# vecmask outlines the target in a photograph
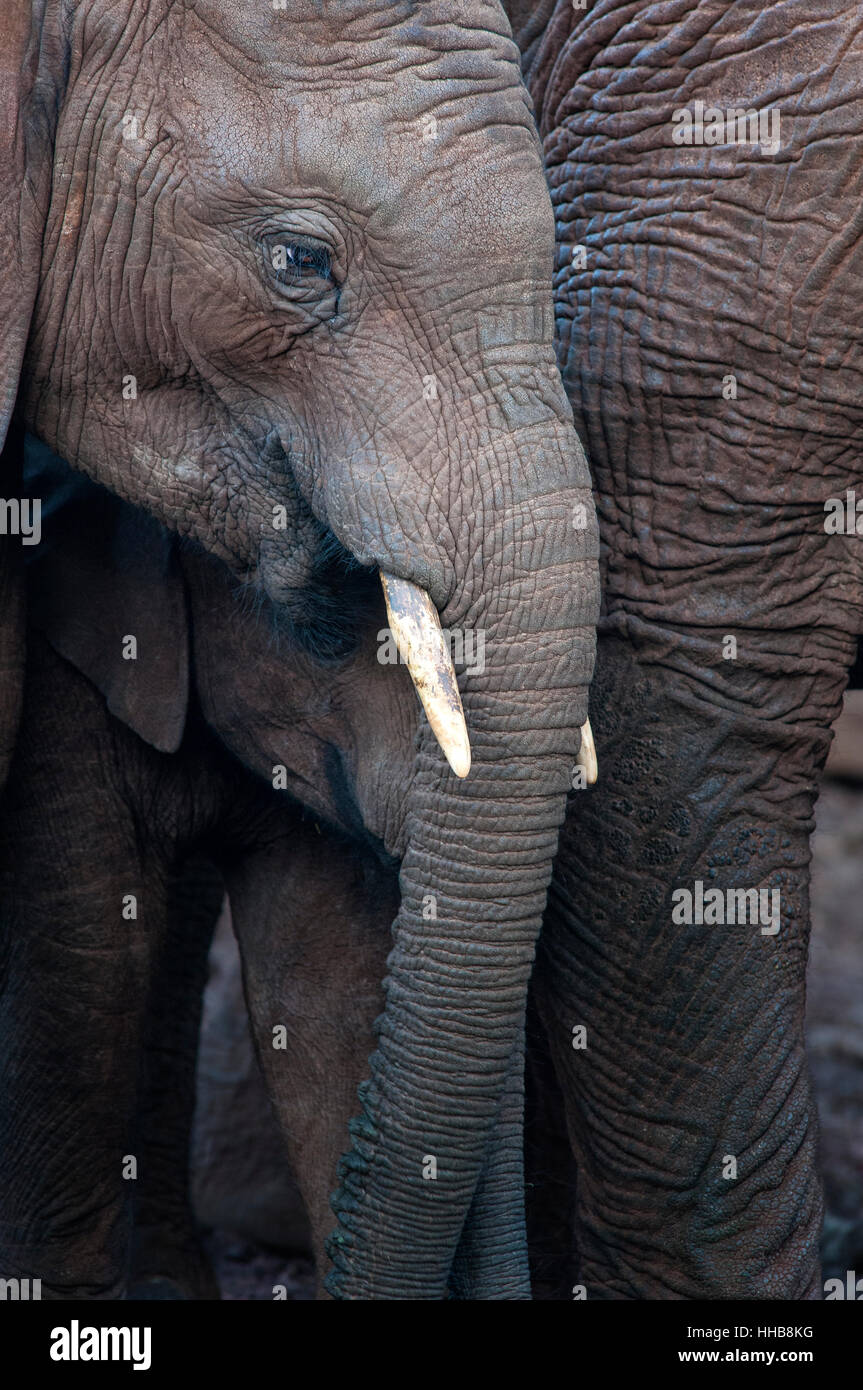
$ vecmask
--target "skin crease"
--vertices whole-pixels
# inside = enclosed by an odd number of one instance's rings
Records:
[[[636,7],[598,0],[582,14],[559,4],[509,6],[524,53],[559,230],[556,293],[559,360],[597,488],[604,597],[591,709],[601,772],[597,788],[570,808],[561,841],[533,986],[559,1080],[578,1171],[576,1209],[568,1240],[534,1214],[546,1254],[543,1276],[562,1298],[578,1282],[591,1298],[819,1298],[821,1197],[815,1164],[816,1121],[803,1044],[810,834],[820,775],[863,621],[863,567],[855,537],[824,534],[824,502],[860,485],[862,362],[858,321],[863,281],[859,212],[863,175],[859,81],[863,36],[859,7],[848,4],[657,3]],[[781,111],[781,150],[772,158],[745,148],[674,148],[670,114],[696,100]],[[670,891],[698,880],[718,889],[765,885],[781,888],[782,925],[775,938],[746,927],[674,927]],[[571,1183],[554,1117],[531,1163]],[[587,1027],[588,1049],[576,1053],[569,1043],[574,1021]],[[722,399],[724,374],[737,377],[737,399]],[[737,1181],[722,1177],[726,1154],[737,1158]],[[574,245],[586,246],[586,269],[571,266]],[[722,659],[727,634],[737,639],[737,659]]]
[[[291,6],[284,12],[157,0],[134,13],[100,0],[70,12],[51,1],[35,11],[42,42],[19,40],[41,65],[18,122],[27,166],[17,245],[4,265],[22,264],[4,382],[26,335],[20,418],[45,444],[150,519],[91,500],[29,572],[34,630],[28,634],[23,725],[4,800],[0,865],[6,988],[0,1001],[0,1033],[17,1058],[3,1096],[4,1270],[39,1270],[45,1296],[115,1297],[128,1285],[131,1200],[119,1163],[135,1136],[142,1049],[152,1042],[152,1000],[178,876],[188,855],[210,854],[229,884],[258,1044],[284,1131],[302,1149],[300,1169],[320,1256],[336,1185],[329,1291],[341,1298],[529,1297],[521,1170],[521,1065],[527,984],[586,703],[599,594],[588,476],[554,358],[549,284],[554,231],[532,119],[504,15],[497,5],[427,4]],[[376,567],[425,587],[447,627],[485,631],[487,667],[461,679],[474,760],[470,778],[457,783],[417,709],[405,670],[378,666],[376,633],[385,625]],[[277,1071],[271,1032],[278,998],[303,999],[301,940],[321,919],[317,856],[305,854],[301,809],[321,818],[345,904],[362,881],[354,916],[333,922],[333,941],[369,939],[358,955],[358,1014],[342,998],[352,972],[334,973],[332,1006],[347,1022],[321,1042],[323,1074],[339,1078],[302,1139],[310,1085],[297,1052]],[[80,1161],[66,1183],[50,1161],[34,1179],[32,1151],[49,1112]],[[301,277],[273,277],[272,240],[314,253]],[[117,917],[132,892],[147,930]],[[441,1163],[437,1182],[424,1181],[421,1160],[430,1153]],[[273,766],[288,768],[287,788],[273,792]],[[59,1050],[48,1017],[76,1044]],[[139,645],[134,662],[121,651],[130,630]],[[308,906],[286,924],[289,902]],[[373,1057],[368,1027],[380,1015]]]

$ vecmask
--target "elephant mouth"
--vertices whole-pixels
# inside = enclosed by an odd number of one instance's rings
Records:
[[[340,664],[355,655],[368,628],[373,612],[379,604],[379,586],[374,568],[362,564],[338,540],[328,528],[316,522],[314,534],[299,551],[285,557],[276,575],[262,576],[259,569],[252,584],[245,586],[250,590],[249,603],[265,607],[272,625],[274,642],[280,645],[284,641],[315,661],[327,665]]]

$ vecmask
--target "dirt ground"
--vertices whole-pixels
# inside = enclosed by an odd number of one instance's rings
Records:
[[[820,1114],[822,1167],[827,1209],[822,1250],[825,1277],[844,1276],[846,1270],[863,1271],[863,699],[854,697],[840,728],[829,766],[831,772],[819,801],[813,847],[812,932],[807,997],[807,1041]],[[200,1218],[210,1229],[207,1242],[225,1300],[272,1300],[275,1286],[283,1286],[287,1300],[302,1301],[315,1297],[311,1263],[300,1253],[306,1239],[297,1196],[275,1159],[279,1144],[257,1071],[244,1019],[236,950],[229,926],[223,924],[214,949],[213,969],[205,1015],[195,1159],[196,1201]],[[246,1136],[255,1135],[252,1158]]]

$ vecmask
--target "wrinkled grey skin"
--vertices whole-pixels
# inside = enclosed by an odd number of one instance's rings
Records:
[[[340,1172],[330,1291],[343,1298],[529,1297],[521,1187],[521,1057],[525,994],[592,670],[598,575],[588,476],[554,358],[550,285],[554,230],[532,118],[505,17],[497,4],[424,3],[239,6],[223,0],[10,4],[0,16],[4,93],[18,111],[2,166],[3,426],[17,394],[20,420],[49,447],[137,511],[97,503],[22,577],[13,547],[3,546],[1,757],[13,760],[2,815],[3,989],[0,1040],[9,1063],[2,1101],[2,1269],[42,1277],[44,1295],[115,1297],[128,1285],[129,1186],[120,1170],[135,1141],[137,1070],[176,874],[202,846],[217,856],[231,892],[257,1040],[285,1130],[291,1130],[288,1061],[271,1046],[294,968],[300,973],[298,1058],[320,1055],[335,1095],[307,1119],[324,1146],[350,1148]],[[376,632],[385,624],[376,568],[425,587],[447,627],[484,630],[487,668],[461,680],[474,767],[463,783],[450,774],[402,669],[376,664]],[[395,926],[376,1045],[369,1032],[382,978],[378,938],[368,938],[355,1019],[335,1038],[303,987],[303,933],[326,909],[305,809],[326,823],[333,881],[364,888],[346,933],[385,906]],[[275,276],[272,243],[288,244],[303,273]],[[18,601],[28,586],[34,600],[25,656]],[[325,1217],[320,1173],[311,1214],[320,1247]],[[5,492],[15,489],[15,432],[3,460]],[[311,906],[291,936],[287,905],[302,895]],[[61,1139],[33,1169],[45,1124]],[[286,791],[272,791],[273,764],[287,767]],[[422,1179],[426,1155],[438,1159],[437,1181]],[[137,897],[138,917],[120,917],[128,893]],[[137,637],[136,660],[122,656],[127,635]]]
[[[601,775],[595,791],[571,805],[562,836],[535,978],[536,996],[555,1061],[578,1171],[572,1238],[557,1269],[560,1289],[583,1283],[589,1298],[807,1298],[820,1296],[818,1257],[821,1199],[815,1164],[816,1120],[803,1046],[810,833],[821,771],[863,623],[863,553],[860,536],[825,533],[825,500],[863,494],[863,352],[861,348],[863,147],[863,16],[852,0],[764,5],[758,0],[665,0],[641,6],[594,0],[584,9],[547,0],[509,6],[535,105],[557,224],[556,302],[558,358],[594,475],[602,541],[603,608],[591,708]],[[781,148],[772,156],[745,146],[673,146],[671,113],[695,102],[781,111]],[[699,881],[721,890],[767,886],[781,890],[781,930],[764,936],[757,925],[674,925],[671,892]],[[587,1027],[587,1049],[570,1046],[575,1023]],[[737,377],[737,398],[722,396],[727,373]],[[737,659],[724,659],[727,635],[737,638]],[[583,269],[571,256],[578,244],[587,250]],[[728,1155],[737,1159],[737,1179],[726,1177]]]

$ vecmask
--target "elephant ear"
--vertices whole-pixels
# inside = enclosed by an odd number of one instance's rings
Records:
[[[47,454],[34,456],[22,479],[23,431],[10,428],[39,281],[42,242],[51,190],[53,131],[68,59],[61,15],[29,0],[0,0],[0,788],[11,756],[20,711],[24,666],[24,558],[29,562],[26,584],[32,614],[56,647],[102,690],[112,711],[155,746],[172,751],[182,738],[187,699],[188,673],[185,598],[172,543],[160,525],[80,479],[78,484],[39,472]],[[53,537],[23,548],[14,523],[21,517],[21,498],[40,499]],[[137,660],[125,658],[122,637],[136,637]]]
[[[162,752],[175,752],[182,741],[188,701],[189,672],[187,604],[175,537],[153,518],[77,473],[38,441],[27,436],[24,479],[29,491],[42,499],[42,540],[29,559],[27,579],[29,621],[46,635],[55,650],[80,670],[103,694],[111,712],[146,741]]]
[[[0,9],[0,788],[5,777],[14,742],[20,709],[24,661],[23,612],[20,542],[15,530],[20,482],[20,436],[9,430],[38,283],[42,235],[49,188],[49,142],[41,138],[42,121],[35,115],[33,102],[39,46],[34,33],[32,0],[4,0]],[[44,158],[32,158],[41,147]]]
[[[9,423],[17,395],[19,379],[39,277],[42,233],[44,226],[50,179],[50,158],[43,134],[44,119],[36,113],[34,99],[38,45],[33,29],[31,0],[4,0],[0,10],[0,327],[0,449],[5,445]]]

